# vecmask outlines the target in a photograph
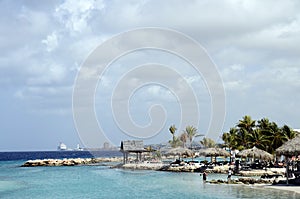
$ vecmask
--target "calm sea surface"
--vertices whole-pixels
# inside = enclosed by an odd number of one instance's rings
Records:
[[[188,198],[195,198],[212,199],[219,198],[226,199],[249,198],[269,199],[300,198],[300,196],[293,193],[264,188],[255,188],[251,186],[223,185],[217,185],[203,184],[201,178],[198,173],[178,173],[151,171],[137,171],[117,169],[111,169],[107,166],[85,166],[63,167],[32,167],[30,168],[20,167],[27,159],[48,158],[83,157],[93,157],[88,152],[82,151],[78,152],[69,151],[65,152],[10,152],[6,153],[0,152],[0,198],[126,198]],[[106,157],[112,157],[121,156],[120,152],[106,152],[100,151],[97,156]],[[226,175],[214,174],[210,174],[207,180],[214,179],[226,178]]]

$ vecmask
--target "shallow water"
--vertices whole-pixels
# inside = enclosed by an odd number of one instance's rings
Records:
[[[219,185],[203,184],[201,177],[198,173],[178,173],[151,171],[137,171],[117,169],[111,169],[105,166],[86,166],[64,167],[30,167],[32,168],[19,167],[24,161],[0,161],[0,198],[126,198],[201,198],[205,199],[222,198],[228,199],[245,198],[279,199],[288,198],[300,198],[299,195],[289,192],[263,188],[256,188],[249,186],[225,185]],[[225,175],[217,174],[209,174],[207,180],[225,178]]]

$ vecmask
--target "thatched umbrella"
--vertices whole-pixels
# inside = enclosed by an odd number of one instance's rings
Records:
[[[187,148],[179,147],[175,147],[177,148],[172,148],[162,153],[165,153],[167,155],[175,155],[173,156],[179,155],[179,160],[181,156],[184,155],[189,156],[193,156],[193,151]]]
[[[259,149],[254,146],[254,147],[250,149],[246,149],[239,152],[238,152],[237,156],[240,157],[248,157],[261,159],[266,160],[271,160],[273,159],[273,155],[263,150]]]
[[[222,156],[229,157],[230,155],[231,154],[227,151],[221,148],[204,148],[206,149],[201,149],[198,151],[200,156]]]
[[[300,154],[300,135],[299,135],[294,138],[284,143],[283,145],[276,149],[276,154],[279,155],[292,156],[296,155],[296,156]],[[288,185],[288,171],[289,173],[288,167],[288,163],[286,166],[286,182]]]
[[[201,149],[198,151],[200,156],[205,156],[205,157],[209,156],[211,157],[211,161],[212,161],[212,157],[222,156],[229,157],[230,157],[230,153],[224,149],[220,148],[203,148],[205,149]]]
[[[295,138],[288,141],[283,144],[283,145],[276,149],[276,154],[279,155],[292,156],[297,155],[295,156],[300,155],[300,136],[296,136]]]

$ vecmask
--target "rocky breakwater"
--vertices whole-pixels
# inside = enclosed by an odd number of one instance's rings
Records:
[[[166,165],[159,169],[161,171],[179,172],[199,172],[201,169],[202,168],[198,165],[192,165],[186,164],[180,165],[182,164],[176,165],[172,164],[170,165]]]
[[[206,171],[205,169],[206,173],[218,173],[227,174],[230,167],[229,165],[225,165],[223,166],[214,166],[214,167],[210,169],[211,168],[207,168]],[[231,167],[232,169],[234,168],[232,167]]]
[[[228,182],[227,180],[214,180],[208,181],[208,183],[215,184],[243,184],[247,185],[262,184],[273,184],[274,182],[274,180],[270,179],[264,179],[258,178],[260,179],[250,178],[249,177],[245,178],[232,179]]]
[[[159,170],[166,165],[162,164],[164,163],[158,162],[151,163],[147,162],[143,162],[145,163],[135,163],[121,164],[116,166],[116,168],[128,169],[135,170]]]
[[[119,162],[122,160],[119,158],[69,158],[67,159],[45,159],[29,160],[25,162],[22,166],[23,167],[28,167],[47,166],[67,166],[84,165],[95,164],[103,162]]]
[[[279,174],[283,175],[285,174],[285,170],[287,169],[283,168],[268,168],[267,170],[263,170],[255,169],[247,171],[240,171],[239,174],[241,176],[254,176],[271,175]]]

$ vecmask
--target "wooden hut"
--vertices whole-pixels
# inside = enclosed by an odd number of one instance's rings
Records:
[[[123,162],[125,165],[128,161],[128,155],[131,153],[136,153],[136,159],[137,161],[141,161],[142,157],[142,153],[148,151],[144,149],[144,145],[142,140],[128,140],[126,141],[121,141],[121,145],[120,149],[123,154]]]

